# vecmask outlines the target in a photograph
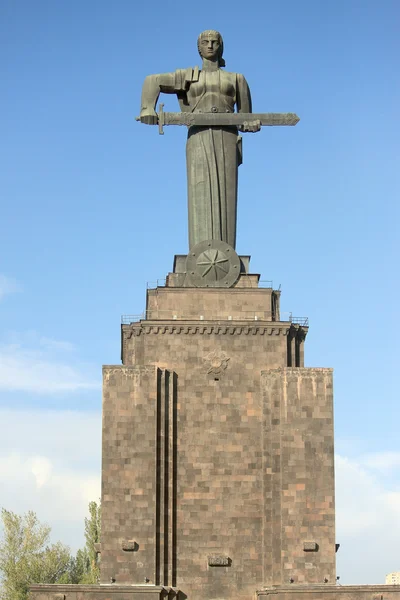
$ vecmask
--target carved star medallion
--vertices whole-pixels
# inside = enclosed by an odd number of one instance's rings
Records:
[[[211,279],[217,280],[221,279],[227,275],[229,271],[229,260],[225,254],[221,251],[216,249],[209,249],[200,254],[197,260],[197,266],[201,268],[200,271],[203,278],[207,276]]]
[[[186,276],[185,287],[233,287],[236,283],[240,275],[241,262],[238,256],[234,249],[226,243],[219,240],[207,240],[192,247],[187,257],[186,266],[187,278]]]
[[[227,369],[228,363],[230,359],[224,352],[214,350],[207,355],[204,359],[208,368],[207,374],[213,373],[214,374],[218,374],[222,372]]]

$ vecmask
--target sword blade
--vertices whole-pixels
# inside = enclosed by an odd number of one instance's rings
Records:
[[[262,126],[294,126],[300,121],[299,117],[294,113],[187,113],[183,112],[181,113],[165,112],[162,116],[164,125],[208,126],[238,126],[255,121],[260,121]]]

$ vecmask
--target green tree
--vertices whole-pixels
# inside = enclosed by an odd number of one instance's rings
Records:
[[[1,517],[3,525],[3,536],[0,542],[0,600],[26,600],[29,586],[35,583],[65,584],[69,583],[96,584],[99,580],[99,562],[96,547],[100,540],[101,514],[100,503],[89,502],[89,517],[85,519],[85,545],[83,549],[78,550],[75,557],[71,556],[69,547],[59,542],[50,545],[49,541],[51,528],[39,521],[35,513],[31,511],[21,516],[2,508]]]
[[[74,577],[79,577],[79,583],[86,584],[94,584],[98,583],[100,575],[98,553],[96,550],[96,544],[100,543],[101,523],[101,505],[93,501],[89,503],[89,517],[85,519],[85,546],[82,550],[78,550],[77,554],[74,561]]]
[[[71,573],[72,559],[69,548],[60,542],[50,545],[49,540],[51,528],[39,521],[35,513],[31,511],[21,516],[2,508],[1,517],[3,525],[3,537],[0,543],[0,570],[2,585],[0,596],[2,600],[26,600],[29,585],[35,583],[66,583],[71,582]]]

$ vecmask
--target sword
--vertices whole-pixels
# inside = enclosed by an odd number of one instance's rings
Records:
[[[261,126],[294,126],[300,121],[299,117],[294,113],[221,113],[217,112],[197,113],[181,112],[179,113],[163,111],[164,104],[160,103],[159,108],[159,112],[157,113],[159,130],[160,135],[164,134],[163,127],[166,125],[184,125],[188,127],[193,126],[219,127],[247,125],[249,122],[260,121]],[[136,117],[136,121],[140,121],[140,117]]]

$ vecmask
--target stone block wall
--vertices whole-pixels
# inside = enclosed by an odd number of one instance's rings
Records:
[[[161,586],[146,585],[128,586],[122,586],[114,584],[94,585],[81,585],[67,584],[63,585],[51,584],[38,584],[30,586],[29,600],[136,600],[184,600],[181,594],[176,592],[170,588],[165,588]]]
[[[221,318],[214,320],[147,320],[122,327],[124,366],[104,368],[103,448],[103,486],[102,581],[107,584],[112,576],[117,584],[144,583],[177,587],[194,600],[209,598],[251,598],[259,586],[286,582],[288,577],[311,583],[334,579],[333,472],[331,462],[333,438],[331,386],[331,371],[288,367],[288,346],[292,347],[297,335],[303,339],[306,331],[287,322],[251,321],[244,319],[238,324]],[[236,290],[193,290],[198,294],[213,298],[220,312],[237,302]],[[160,310],[179,301],[178,289],[163,290],[158,295],[157,306]],[[262,296],[250,289],[242,291],[251,297],[246,306],[256,306]],[[123,540],[134,540],[138,546],[130,551],[122,549]],[[192,290],[184,289],[182,303],[191,303]],[[316,543],[311,550],[305,549],[304,543]]]
[[[122,366],[103,367],[103,438],[101,582],[99,586],[38,585],[30,587],[33,600],[230,600],[267,600],[268,595],[281,600],[400,600],[398,586],[339,586],[335,584],[335,538],[333,444],[332,370],[304,368],[303,342],[308,329],[287,322],[273,321],[268,313],[271,297],[249,288],[244,304],[247,316],[252,309],[262,312],[265,300],[265,312],[261,320],[243,318],[234,323],[225,316],[242,302],[237,290],[193,290],[173,288],[150,293],[147,306],[157,311],[170,310],[169,319],[154,318],[122,326]],[[199,314],[191,319],[172,316],[175,304]],[[201,310],[217,307],[217,318],[200,320]]]
[[[91,585],[60,585],[39,584],[30,586],[30,599],[41,600],[185,600],[186,595],[180,590],[150,585],[145,586]],[[252,594],[249,598],[259,600],[400,600],[400,590],[398,585],[377,585],[353,586],[313,585],[305,585],[301,586],[294,584],[289,586],[284,586],[262,589]],[[205,600],[209,599],[205,596]]]
[[[288,344],[291,328],[290,323],[260,323],[244,322],[239,325],[227,322],[197,321],[189,321],[184,323],[173,321],[144,321],[130,325],[122,325],[122,352],[123,362],[126,366],[154,364],[162,368],[171,368],[198,372],[203,380],[203,375],[207,375],[207,361],[214,351],[228,358],[227,366],[229,371],[243,371],[249,375],[251,370],[259,379],[261,370],[271,367],[287,366]]]
[[[283,585],[289,582],[314,584],[326,582],[335,583],[335,551],[334,454],[332,369],[286,368],[262,372],[264,454],[265,458],[264,475],[265,505],[264,509],[265,527],[265,567],[264,584],[269,585]]]
[[[248,321],[260,319],[268,321],[277,320],[272,318],[273,313],[278,312],[272,308],[278,293],[269,288],[245,288],[237,287],[227,290],[217,288],[209,289],[160,287],[148,290],[146,306],[146,320],[152,320],[156,319],[169,320],[175,316],[178,320],[187,319],[198,319],[201,315],[206,321],[219,319],[226,320],[230,317],[234,320],[241,320]]]
[[[271,588],[258,591],[256,595],[257,600],[400,600],[400,587],[395,585],[353,585],[349,586],[335,585],[294,585]]]
[[[103,420],[102,443],[102,528],[101,551],[101,582],[106,584],[115,579],[118,583],[142,584],[146,579],[154,582],[154,553],[156,529],[156,482],[155,478],[156,464],[156,440],[155,436],[156,416],[156,381],[154,375],[154,367],[143,367],[103,366]]]

